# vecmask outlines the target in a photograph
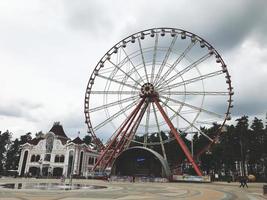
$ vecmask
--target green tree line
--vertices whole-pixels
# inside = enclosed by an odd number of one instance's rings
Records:
[[[243,175],[240,169],[238,169],[243,162],[245,170],[245,175],[254,174],[257,178],[257,180],[267,180],[267,131],[262,120],[255,117],[250,123],[248,117],[249,116],[242,116],[236,120],[236,125],[225,125],[226,130],[221,135],[216,143],[207,151],[198,156],[198,153],[210,143],[206,138],[207,137],[195,132],[193,136],[188,136],[189,133],[185,133],[179,131],[188,149],[193,149],[194,156],[205,174],[214,174],[214,173],[237,176]],[[181,168],[181,164],[186,163],[186,157],[172,135],[167,133],[161,132],[162,140],[170,138],[170,142],[164,144],[168,162],[171,168],[174,168],[178,166]],[[211,127],[207,128],[205,127],[201,127],[201,131],[208,135],[211,138],[215,137],[216,131],[220,125],[215,123]],[[147,139],[148,142],[158,142],[157,133],[150,135]],[[149,147],[163,155],[161,145],[154,145]],[[194,170],[190,167],[184,173],[194,174]],[[137,137],[136,140],[142,142],[144,141],[144,136],[140,137]],[[132,143],[131,146],[136,146],[141,144]]]
[[[245,164],[247,174],[253,174],[259,179],[267,179],[267,131],[262,120],[255,117],[251,122],[247,116],[242,116],[236,120],[236,124],[226,126],[226,131],[220,136],[218,141],[207,152],[202,154],[198,157],[196,157],[197,153],[201,151],[208,143],[208,141],[203,135],[196,133],[192,136],[188,137],[188,133],[181,132],[181,136],[185,142],[189,149],[191,149],[193,143],[194,156],[204,172],[207,174],[216,173],[232,173],[237,174],[241,172],[237,170],[237,165]],[[32,133],[27,133],[13,140],[12,139],[12,133],[8,131],[0,132],[0,174],[3,174],[5,171],[18,169],[18,166],[20,154],[20,145],[24,144],[28,141],[32,139]],[[172,134],[161,132],[162,140],[170,139],[169,142],[164,144],[168,162],[171,168],[173,169],[179,165],[181,168],[181,163],[186,163],[186,158],[176,141],[172,138]],[[218,128],[219,124],[213,124],[210,128],[201,127],[201,130],[212,138],[215,134],[215,130]],[[148,147],[163,155],[162,149],[160,145],[156,145]],[[159,140],[156,133],[151,135],[147,139],[148,143]],[[83,139],[87,144],[91,144],[91,137],[87,135]],[[35,137],[42,137],[43,132],[35,133]],[[137,137],[136,140],[145,141],[142,137]],[[133,143],[130,145],[132,146],[139,145]],[[193,169],[192,171],[187,173],[193,173]]]

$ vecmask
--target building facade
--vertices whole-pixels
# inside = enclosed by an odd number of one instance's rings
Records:
[[[19,164],[18,172],[20,176],[50,176],[59,177],[63,175],[68,178],[71,175],[82,176],[86,177],[88,173],[94,165],[96,161],[99,154],[96,150],[93,150],[90,146],[86,144],[78,137],[72,140],[66,135],[62,126],[59,122],[56,122],[50,130],[49,132],[38,138],[34,138],[21,146],[21,154]]]

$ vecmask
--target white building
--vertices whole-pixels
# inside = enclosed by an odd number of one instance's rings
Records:
[[[62,126],[59,122],[56,122],[48,133],[41,137],[35,138],[21,146],[22,149],[20,158],[18,171],[19,175],[23,176],[29,174],[33,176],[54,176],[58,177],[63,175],[68,176],[71,174],[81,176],[86,176],[95,163],[98,155],[97,151],[92,149],[87,145],[77,136],[74,140],[70,140],[66,135]]]

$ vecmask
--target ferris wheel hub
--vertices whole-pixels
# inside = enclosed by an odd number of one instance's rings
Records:
[[[154,88],[153,84],[149,83],[145,83],[141,88],[141,91],[140,96],[143,97],[153,97],[157,96],[157,93]]]

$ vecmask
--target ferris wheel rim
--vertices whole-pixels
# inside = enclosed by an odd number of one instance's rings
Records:
[[[227,68],[222,58],[215,48],[211,45],[205,40],[201,37],[195,34],[185,30],[181,29],[164,27],[159,27],[161,28],[154,28],[143,30],[130,35],[121,40],[109,49],[100,60],[97,64],[92,73],[88,82],[85,94],[85,101],[84,110],[86,121],[86,123],[88,127],[88,132],[90,132],[92,136],[97,138],[95,133],[93,129],[93,126],[90,119],[89,110],[89,103],[92,86],[94,85],[94,81],[96,77],[96,75],[100,68],[99,66],[108,59],[108,56],[112,55],[114,50],[118,49],[120,47],[126,42],[126,44],[130,42],[133,37],[137,38],[138,39],[140,38],[142,33],[146,35],[150,34],[146,32],[149,32],[154,31],[155,34],[159,33],[163,30],[165,30],[165,33],[171,33],[171,31],[175,31],[176,34],[184,34],[187,36],[192,37],[190,38],[195,37],[199,42],[202,41],[205,46],[206,47],[212,49],[213,52],[224,68],[228,83],[229,89],[228,87],[229,93],[228,105],[227,107],[224,120],[223,121],[220,128],[218,129],[218,133],[220,133],[223,126],[230,115],[230,109],[232,106],[232,94],[231,94],[233,89],[231,83],[230,76]],[[102,146],[104,144],[102,143],[98,145]]]

